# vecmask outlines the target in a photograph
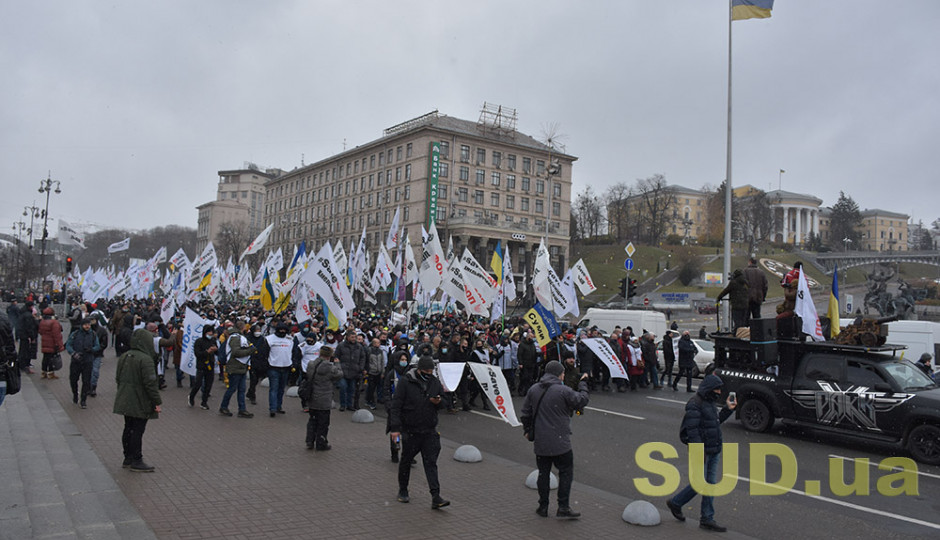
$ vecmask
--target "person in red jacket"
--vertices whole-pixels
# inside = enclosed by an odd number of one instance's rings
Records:
[[[58,354],[65,350],[63,339],[63,329],[59,321],[55,319],[54,311],[50,306],[42,310],[42,319],[39,323],[38,328],[38,332],[41,339],[41,351],[43,355],[41,366],[42,371],[41,378],[58,379],[53,364],[53,358]]]

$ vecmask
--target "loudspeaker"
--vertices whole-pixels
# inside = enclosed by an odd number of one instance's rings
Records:
[[[750,324],[750,340],[753,342],[767,342],[776,341],[777,337],[777,320],[774,318],[763,318],[759,319],[751,319]]]

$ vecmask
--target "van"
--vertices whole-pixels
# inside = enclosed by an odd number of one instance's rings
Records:
[[[667,329],[665,314],[657,311],[589,308],[578,324],[578,328],[588,328],[596,326],[608,335],[613,331],[614,327],[619,326],[623,328],[631,326],[635,335],[640,335],[644,329],[660,337],[664,335]]]

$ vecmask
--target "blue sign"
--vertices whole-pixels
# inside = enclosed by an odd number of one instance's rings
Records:
[[[633,270],[634,266],[634,262],[631,258],[627,258],[625,261],[625,267],[627,271],[629,271]]]
[[[237,275],[240,271],[241,265],[234,265],[234,270]]]

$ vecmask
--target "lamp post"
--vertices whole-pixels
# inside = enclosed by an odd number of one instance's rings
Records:
[[[23,217],[30,217],[30,223],[28,231],[29,237],[29,246],[32,250],[33,244],[34,218],[42,217],[39,209],[34,203],[33,206],[25,206],[24,208]]]
[[[40,181],[40,186],[38,190],[41,193],[45,193],[46,199],[45,208],[43,212],[43,232],[41,242],[40,265],[40,287],[44,278],[44,265],[46,242],[48,235],[47,224],[48,226],[48,211],[51,193],[53,192],[52,185],[55,184],[54,194],[61,194],[60,182],[51,180],[51,171],[46,179]]]

